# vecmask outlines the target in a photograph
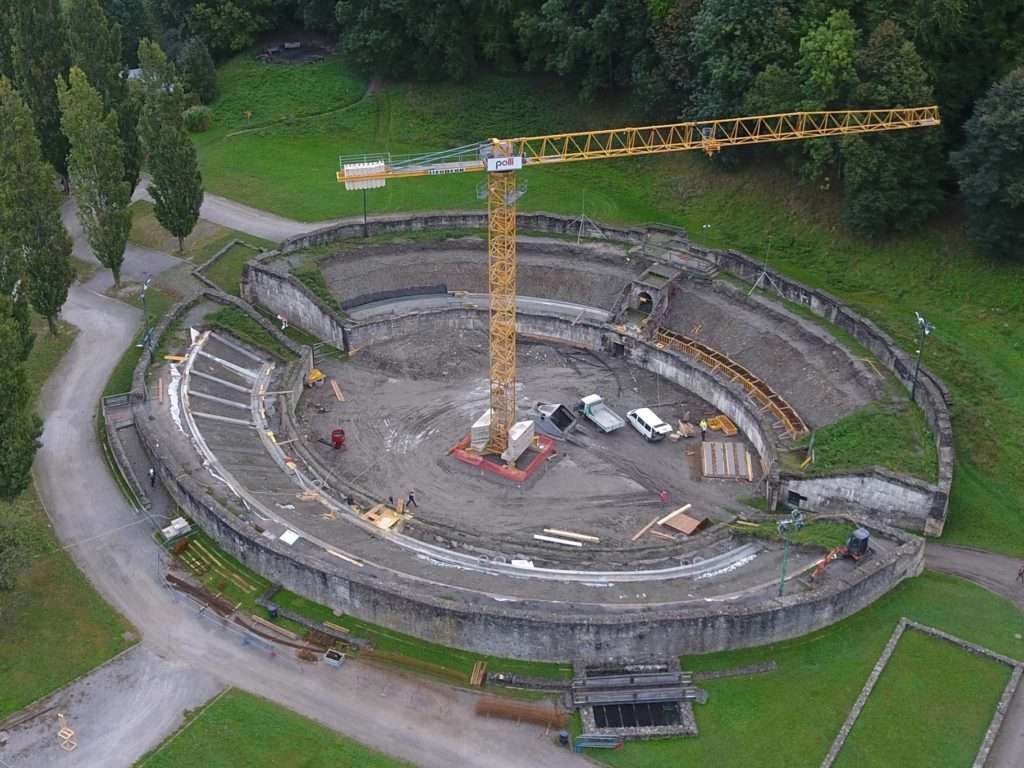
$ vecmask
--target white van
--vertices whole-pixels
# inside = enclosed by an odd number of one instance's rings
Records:
[[[646,439],[651,442],[659,441],[672,432],[672,428],[658,417],[650,408],[639,408],[627,412],[627,418],[630,424]]]

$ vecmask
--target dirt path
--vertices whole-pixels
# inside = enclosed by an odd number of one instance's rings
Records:
[[[973,549],[929,543],[926,549],[926,567],[965,578],[993,592],[1009,599],[1024,611],[1024,585],[1016,582],[1017,569],[1023,564],[1020,560],[993,553]],[[995,743],[987,764],[992,768],[1019,768],[1024,765],[1024,690],[1019,688],[1011,704],[999,735]]]

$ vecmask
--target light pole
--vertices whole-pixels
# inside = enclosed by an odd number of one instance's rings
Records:
[[[363,188],[362,193],[363,201],[363,235],[364,239],[368,237],[367,208],[367,193],[365,188]]]
[[[911,401],[914,401],[925,340],[936,328],[919,313],[915,312],[920,335],[917,352],[917,356],[912,385],[910,396]]]
[[[789,520],[778,520],[777,527],[778,533],[783,540],[784,544],[783,556],[778,593],[779,597],[783,597],[788,566],[789,547],[790,541],[786,534],[791,530],[800,530],[804,525],[804,519],[802,514],[799,509],[793,509]]]
[[[152,277],[147,278],[142,287],[141,296],[144,313],[144,331],[141,342],[138,346],[145,349],[149,342],[150,332],[150,328],[148,312],[147,293],[152,281]]]

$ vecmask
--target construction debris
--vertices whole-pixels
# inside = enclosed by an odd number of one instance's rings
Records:
[[[335,396],[337,400],[341,402],[345,402],[345,397],[336,380],[331,379],[330,383],[333,390]]]
[[[631,541],[636,541],[655,525],[659,522],[660,516],[656,516],[647,524],[631,538]]]
[[[664,524],[668,527],[678,531],[686,535],[692,535],[706,526],[710,521],[706,518],[694,518],[681,513],[674,516]]]

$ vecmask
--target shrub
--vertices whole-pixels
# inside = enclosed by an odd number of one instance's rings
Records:
[[[186,110],[184,114],[184,121],[187,130],[192,133],[200,133],[208,130],[212,121],[212,111],[209,107],[203,106],[193,106]]]

